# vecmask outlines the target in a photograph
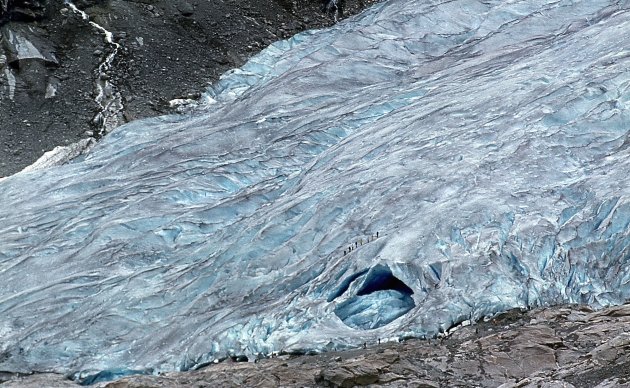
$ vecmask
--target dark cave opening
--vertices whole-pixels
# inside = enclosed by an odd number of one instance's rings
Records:
[[[394,290],[399,292],[404,295],[411,295],[414,293],[412,289],[399,279],[394,276],[388,266],[378,264],[369,271],[363,284],[357,293],[358,296],[367,295],[377,291],[388,290]]]
[[[332,293],[328,300],[330,301],[348,293],[353,282],[360,282],[360,288],[352,295],[346,295],[345,300],[335,306],[335,313],[347,326],[358,329],[367,330],[381,327],[393,321],[406,314],[416,306],[412,296],[413,290],[402,281],[393,275],[392,270],[386,265],[378,264],[366,271],[361,271],[344,279],[336,291]]]

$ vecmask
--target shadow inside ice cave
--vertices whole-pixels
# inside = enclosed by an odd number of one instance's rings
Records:
[[[328,300],[331,301],[341,297],[346,298],[335,307],[335,313],[347,326],[358,329],[366,330],[379,328],[402,316],[415,307],[412,296],[413,290],[402,281],[394,276],[387,265],[378,264],[367,271],[363,271],[351,276],[344,281],[340,287]]]

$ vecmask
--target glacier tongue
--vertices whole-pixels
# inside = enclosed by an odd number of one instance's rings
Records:
[[[272,46],[241,68],[227,75],[207,93],[215,103],[186,116],[159,118],[130,123],[112,132],[81,161],[45,170],[18,174],[0,182],[0,371],[53,371],[110,377],[134,372],[185,369],[231,354],[254,354],[282,350],[343,348],[379,338],[432,335],[468,318],[476,319],[510,308],[574,302],[598,307],[622,302],[630,296],[630,185],[630,52],[621,42],[630,42],[630,6],[618,1],[470,1],[406,0],[381,3],[360,16],[327,30],[306,33]]]

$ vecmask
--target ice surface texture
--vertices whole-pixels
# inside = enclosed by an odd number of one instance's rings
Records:
[[[42,171],[18,174],[0,183],[0,370],[80,372],[81,377],[103,371],[103,377],[134,371],[186,369],[225,355],[303,349],[331,349],[394,336],[433,334],[457,322],[514,307],[579,301],[596,307],[622,302],[630,296],[629,236],[630,206],[630,6],[621,1],[451,1],[389,1],[329,30],[308,33],[272,46],[241,69],[226,75],[207,95],[218,102],[191,115],[134,122],[113,131],[83,161]]]

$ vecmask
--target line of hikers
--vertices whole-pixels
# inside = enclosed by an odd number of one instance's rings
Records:
[[[345,256],[346,255],[355,249],[364,244],[364,241],[362,237],[360,240],[354,242],[354,246],[351,244],[348,248],[343,251],[343,255]],[[375,235],[369,236],[368,237],[366,243],[366,244],[378,238],[379,238],[379,232],[377,231]]]

